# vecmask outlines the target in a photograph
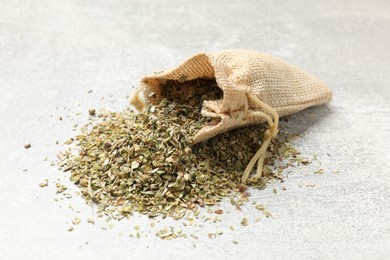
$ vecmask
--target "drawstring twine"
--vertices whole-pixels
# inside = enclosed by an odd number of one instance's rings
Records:
[[[259,111],[253,111],[248,113],[248,117],[257,117],[264,118],[268,123],[269,127],[266,131],[264,135],[263,143],[259,149],[248,164],[246,168],[242,177],[242,182],[245,184],[257,161],[257,167],[255,176],[252,179],[257,180],[262,177],[263,165],[267,150],[271,142],[272,138],[276,137],[278,133],[279,116],[277,112],[271,107],[260,100],[254,94],[248,93],[248,99],[254,103],[259,108],[265,111],[273,117],[273,120],[269,115]]]

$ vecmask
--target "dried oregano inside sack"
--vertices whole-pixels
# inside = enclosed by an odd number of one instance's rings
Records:
[[[202,116],[196,106],[204,100],[221,99],[222,93],[213,79],[199,79],[191,81],[165,81],[162,90],[165,97],[158,105],[150,105],[145,113],[137,114],[130,110],[102,114],[99,122],[86,125],[82,129],[82,133],[75,138],[77,154],[69,152],[60,163],[63,169],[71,172],[71,180],[80,187],[82,195],[87,201],[96,203],[102,212],[118,218],[137,212],[151,216],[161,215],[182,218],[188,210],[197,211],[197,206],[214,205],[233,192],[243,192],[246,188],[241,181],[243,171],[260,146],[264,129],[258,126],[247,127],[230,131],[193,146],[191,142],[194,135],[205,125],[213,122]],[[265,164],[267,166],[261,179],[255,183],[246,183],[250,186],[261,188],[270,180],[279,177],[274,173],[278,161],[288,158],[294,159],[299,153],[287,142],[293,136],[282,133],[271,144],[271,156],[267,157]]]

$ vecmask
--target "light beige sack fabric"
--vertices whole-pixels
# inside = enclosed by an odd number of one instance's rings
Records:
[[[262,166],[266,150],[272,138],[276,136],[277,132],[279,116],[285,116],[315,105],[320,105],[330,101],[332,94],[328,87],[320,80],[308,73],[273,56],[249,50],[229,50],[223,51],[197,54],[174,69],[151,75],[145,76],[141,81],[141,85],[136,93],[131,99],[131,103],[138,109],[142,109],[144,103],[139,96],[141,92],[148,103],[158,103],[162,98],[160,84],[160,80],[192,80],[198,78],[215,78],[218,85],[223,91],[223,99],[215,101],[204,101],[201,115],[216,118],[218,123],[214,125],[207,125],[198,132],[192,141],[196,143],[206,140],[220,133],[236,128],[260,123],[267,121],[269,125],[262,146],[249,164],[243,176],[243,182],[247,179],[256,161],[258,162],[256,178],[260,177],[262,173]]]

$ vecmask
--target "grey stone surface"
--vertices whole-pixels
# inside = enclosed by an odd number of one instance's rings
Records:
[[[361,1],[344,0],[248,1],[167,1],[84,0],[54,1],[11,0],[1,1],[0,18],[0,252],[1,259],[280,259],[390,259],[390,4],[387,0]],[[327,82],[335,95],[330,105],[308,109],[291,117],[285,128],[302,136],[295,144],[307,157],[317,154],[318,159],[313,165],[292,171],[282,183],[274,183],[263,191],[252,191],[252,197],[267,206],[275,217],[254,223],[252,217],[259,214],[250,207],[224,214],[219,230],[226,230],[221,237],[212,240],[202,235],[217,228],[208,224],[201,230],[194,230],[201,238],[162,241],[150,233],[147,238],[133,239],[128,237],[136,224],[147,230],[149,219],[137,216],[115,224],[112,230],[101,230],[109,224],[99,219],[94,227],[85,222],[94,212],[77,197],[56,203],[54,182],[58,177],[72,189],[76,190],[67,180],[67,175],[50,166],[61,146],[56,144],[74,135],[73,124],[87,121],[86,111],[91,107],[119,110],[127,106],[126,97],[144,74],[172,67],[196,52],[231,48],[247,48],[269,53],[302,67]],[[82,222],[72,233],[66,230],[75,216],[81,216]],[[237,228],[243,215],[251,219],[247,228]],[[159,224],[179,227],[178,223],[166,219]],[[48,177],[49,187],[39,189],[38,184]],[[321,175],[312,173],[320,167],[326,171]],[[32,147],[26,151],[22,145],[31,141]],[[226,228],[232,223],[237,229],[231,232]],[[68,208],[69,203],[81,213],[77,213]],[[277,195],[271,191],[275,186]],[[230,209],[225,202],[223,208]]]

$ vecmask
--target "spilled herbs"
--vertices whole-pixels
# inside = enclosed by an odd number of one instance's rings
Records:
[[[199,207],[216,205],[224,198],[230,196],[232,205],[239,209],[248,198],[247,186],[263,189],[269,181],[282,178],[282,170],[307,161],[301,158],[298,151],[293,148],[290,141],[294,136],[282,132],[272,141],[262,177],[259,181],[242,184],[241,179],[244,169],[259,148],[265,128],[253,126],[233,130],[219,135],[196,145],[192,145],[191,138],[211,119],[201,116],[200,109],[203,100],[216,100],[222,98],[222,92],[212,79],[199,79],[191,81],[163,81],[162,93],[165,97],[158,105],[150,105],[144,114],[130,111],[98,113],[90,110],[88,114],[98,117],[98,121],[92,121],[81,128],[81,133],[75,137],[68,140],[66,144],[73,144],[73,149],[63,152],[59,158],[59,165],[62,170],[70,172],[70,178],[80,189],[82,197],[89,203],[97,204],[100,216],[106,215],[114,219],[120,219],[131,215],[136,212],[152,217],[160,216],[181,219],[190,211],[197,213]],[[158,232],[158,236],[168,239],[184,236],[180,233],[167,228]],[[263,206],[259,205],[255,207],[268,216],[272,216]],[[216,209],[215,214],[219,215],[224,213],[223,209]],[[243,219],[240,225],[248,225],[247,219]],[[234,194],[239,194],[241,199],[234,199]]]

